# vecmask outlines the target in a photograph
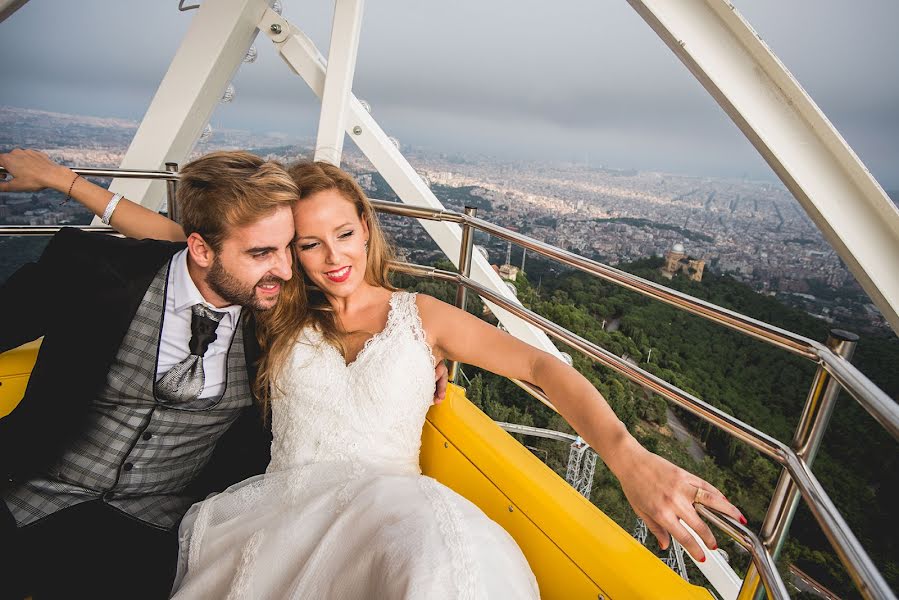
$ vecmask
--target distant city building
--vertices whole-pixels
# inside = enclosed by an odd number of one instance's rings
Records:
[[[502,279],[514,282],[516,279],[520,269],[516,266],[508,264],[505,264],[495,268]]]
[[[453,173],[446,171],[439,172],[428,172],[427,176],[430,183],[447,184],[453,182]]]
[[[499,274],[501,278],[509,282],[514,282],[516,279],[519,272],[519,268],[511,265],[511,242],[508,242],[505,260],[504,264],[500,266],[493,266],[494,270]]]
[[[364,173],[356,177],[357,181],[362,188],[367,191],[375,190],[373,179],[371,173]]]
[[[684,246],[680,243],[676,243],[664,256],[665,260],[665,264],[661,270],[661,274],[668,279],[672,279],[674,275],[680,272],[684,273],[688,278],[694,281],[701,281],[703,275],[705,263],[704,259],[695,259],[688,256],[684,250]]]

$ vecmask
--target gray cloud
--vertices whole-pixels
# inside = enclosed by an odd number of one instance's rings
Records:
[[[554,3],[504,0],[459,0],[450,3],[373,1],[367,4],[354,90],[371,103],[383,127],[408,144],[460,152],[552,160],[583,160],[623,167],[681,171],[699,174],[771,177],[770,171],[723,112],[625,1],[568,0]],[[0,27],[0,55],[14,59],[0,61],[0,103],[68,112],[140,118],[191,20],[193,13],[178,13],[175,2],[33,0]],[[861,0],[857,2],[748,0],[736,5],[795,75],[885,187],[899,187],[899,47],[893,26],[899,19],[899,5],[891,0]],[[305,135],[315,131],[317,100],[275,55],[267,41],[260,38],[258,63],[243,66],[234,80],[238,98],[216,110],[213,125]],[[285,16],[305,30],[326,54],[333,3],[326,0],[283,0]]]

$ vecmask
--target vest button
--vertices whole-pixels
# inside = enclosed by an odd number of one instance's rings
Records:
[[[130,462],[128,462],[124,464],[124,471],[130,471],[132,470],[134,465]]]
[[[145,441],[152,439],[153,435],[149,432],[144,432],[142,436],[142,439]]]

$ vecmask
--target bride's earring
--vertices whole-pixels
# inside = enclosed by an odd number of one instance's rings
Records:
[[[364,251],[367,255],[368,251],[368,240],[366,240],[364,244]]]

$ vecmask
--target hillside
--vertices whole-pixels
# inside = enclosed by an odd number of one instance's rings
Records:
[[[785,442],[790,441],[815,370],[812,363],[677,310],[575,272],[549,275],[545,265],[534,259],[528,274],[541,273],[537,287],[521,276],[517,284],[520,299],[532,309],[617,354],[629,356],[642,367]],[[899,532],[892,515],[897,491],[897,454],[894,441],[846,395],[842,393],[814,471],[891,585],[899,583],[899,564],[896,541]],[[706,456],[698,462],[671,434],[663,399],[649,395],[620,376],[594,366],[571,349],[564,349],[575,356],[575,366],[596,385],[629,428],[648,447],[712,482],[740,507],[756,530],[762,521],[780,469],[754,451],[680,410],[674,412],[698,437]],[[668,283],[659,277],[657,258],[625,265],[625,270],[823,342],[827,334],[827,324],[760,294],[726,276],[709,275],[699,284],[679,277]],[[561,418],[542,407],[508,381],[467,366],[469,397],[495,419],[571,431]],[[782,562],[792,562],[845,597],[857,596],[810,514],[800,507]],[[899,340],[894,336],[861,338],[854,362],[893,398],[899,391],[899,374],[892,367],[899,363]],[[632,530],[635,518],[610,472],[598,465],[592,500],[627,530]],[[569,448],[555,441],[526,439],[526,443],[556,471],[563,475]],[[453,291],[447,286],[404,278],[397,282],[450,300]],[[732,546],[726,546],[738,570],[745,567],[746,559]],[[474,300],[468,309],[480,312]]]

